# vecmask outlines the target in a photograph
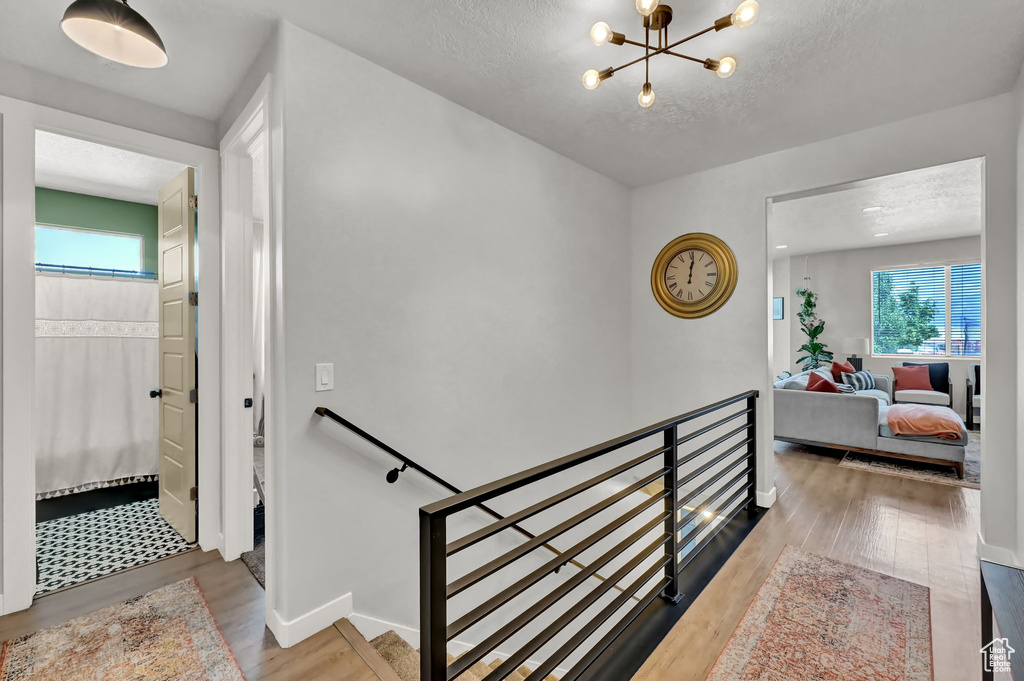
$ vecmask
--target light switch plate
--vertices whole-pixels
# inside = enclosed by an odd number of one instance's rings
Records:
[[[315,388],[316,392],[333,390],[334,386],[334,378],[333,363],[326,364],[315,364]]]

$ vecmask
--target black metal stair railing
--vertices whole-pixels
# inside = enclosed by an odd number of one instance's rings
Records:
[[[561,676],[562,681],[577,680],[644,610],[659,596],[671,602],[680,601],[680,574],[741,511],[756,509],[756,445],[757,391],[749,391],[420,508],[420,652],[422,681],[451,681],[520,634],[521,641],[485,679],[503,679],[529,661],[534,668],[525,681],[540,681],[574,655],[570,669]],[[519,545],[450,581],[449,558],[528,518],[532,518],[629,471],[635,480]],[[510,493],[540,484],[548,495],[558,474],[607,461],[606,456],[652,437],[661,439],[658,447],[585,479],[482,528],[455,539],[448,538],[449,520],[455,515]],[[587,535],[559,553],[449,622],[449,601],[518,562],[539,546],[571,531]],[[512,601],[589,549],[603,552],[571,575],[526,607]],[[448,644],[467,629],[482,624],[482,641],[449,664]],[[645,489],[643,500],[601,527],[584,529],[582,524]],[[680,437],[679,430],[684,424],[714,416],[734,405],[742,407]],[[604,568],[611,569],[619,560],[624,562],[589,591],[580,588]],[[685,454],[679,450],[698,439],[708,441]],[[636,476],[634,470],[646,463],[658,468]],[[545,613],[557,616],[551,621],[534,622]],[[660,480],[663,486],[651,493],[649,485]],[[597,615],[584,615],[606,602]],[[616,532],[631,531],[627,537],[617,539]],[[571,603],[556,613],[556,603]],[[600,635],[595,644],[582,646]]]
[[[398,460],[402,465],[401,469],[396,468],[389,472],[386,478],[389,483],[395,483],[401,473],[408,469],[416,471],[454,494],[462,494],[461,490],[445,479],[385,443],[347,419],[328,408],[320,406],[313,411],[319,416],[325,417],[346,428]],[[572,556],[567,557],[548,543],[548,538],[538,537],[521,526],[516,518],[510,519],[485,504],[481,503],[475,506],[503,524],[503,528],[517,532],[528,540],[527,545],[532,548],[543,547],[555,555],[557,564],[556,571],[568,563],[582,569],[587,567],[576,562]],[[597,573],[596,578],[604,580],[603,576]]]

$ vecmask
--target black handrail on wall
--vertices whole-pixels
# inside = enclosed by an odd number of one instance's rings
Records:
[[[756,510],[756,445],[757,391],[749,391],[420,508],[420,638],[421,680],[450,681],[477,663],[615,559],[624,556],[629,560],[590,592],[586,593],[494,669],[487,679],[503,679],[529,660],[536,666],[525,681],[538,681],[550,674],[626,605],[632,606],[560,679],[566,681],[577,680],[641,613],[659,596],[673,603],[680,601],[680,573],[742,510]],[[453,622],[448,622],[448,601],[485,578],[516,562],[527,552],[520,546],[448,583],[447,558],[515,524],[633,468],[655,460],[661,466],[624,489],[539,535],[536,540],[547,540],[571,530],[655,480],[663,480],[664,488],[551,560],[473,608]],[[446,535],[448,517],[652,437],[664,436],[657,448],[451,542]],[[605,540],[646,511],[661,508],[655,517],[531,605],[520,604],[494,619],[485,639],[448,665],[447,643],[550,575],[560,565]],[[678,426],[742,402],[745,407],[680,437]],[[575,623],[578,628],[557,650],[539,659],[535,657],[548,642]],[[615,587],[621,591],[595,616],[577,620]],[[680,446],[706,435],[715,439],[680,457]],[[717,437],[721,427],[744,416],[744,423]],[[693,541],[684,559],[679,553]],[[626,588],[618,585],[627,578],[632,580]]]
[[[326,417],[343,426],[365,440],[381,449],[402,463],[402,471],[408,468],[415,470],[434,482],[457,495],[463,494],[462,490],[425,468],[335,412],[325,407],[317,407],[313,412],[322,417]],[[523,545],[535,548],[542,546],[558,556],[563,556],[562,552],[547,543],[515,522],[508,522],[508,518],[483,503],[473,505],[482,510],[500,522],[505,522],[508,528],[516,531],[530,541]],[[585,567],[570,557],[559,562],[558,570],[564,565],[570,563],[581,569]],[[396,478],[390,476],[396,471],[392,471],[388,477],[388,482],[395,482]],[[595,576],[602,579],[599,574]]]

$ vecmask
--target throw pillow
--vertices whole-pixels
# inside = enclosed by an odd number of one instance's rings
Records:
[[[856,392],[855,388],[852,386],[844,383],[840,384],[837,383],[836,385],[839,392],[845,394],[855,394]]]
[[[842,380],[844,384],[852,386],[855,391],[875,389],[876,385],[873,375],[869,372],[865,371],[849,373],[845,372],[842,375]]]
[[[945,362],[931,362],[925,363],[903,362],[903,367],[920,366],[924,366],[928,368],[929,374],[929,378],[932,390],[940,392],[946,392],[949,387],[949,364]]]
[[[839,393],[839,390],[835,383],[828,378],[817,372],[810,373],[807,390],[814,392]]]
[[[915,366],[893,367],[895,383],[894,387],[896,391],[907,390],[917,390],[934,391],[929,376],[929,367],[922,365]]]
[[[831,371],[833,379],[838,383],[842,380],[842,373],[855,373],[856,370],[852,364],[848,362],[833,362],[831,366]]]

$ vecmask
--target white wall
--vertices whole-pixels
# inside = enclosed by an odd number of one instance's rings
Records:
[[[982,156],[986,158],[985,233],[982,244],[983,264],[989,281],[998,283],[1001,295],[985,295],[985,368],[998,367],[984,376],[986,428],[983,444],[982,553],[1010,562],[1017,561],[1017,413],[1020,388],[1016,381],[1018,345],[1016,334],[1018,309],[1016,185],[1018,120],[1012,95],[1004,95],[640,188],[633,192],[632,267],[632,372],[635,416],[665,416],[750,387],[768,391],[771,366],[770,294],[767,288],[769,260],[766,238],[766,198]],[[732,300],[712,316],[697,320],[680,320],[665,314],[652,297],[649,280],[651,263],[663,245],[681,233],[706,230],[723,238],[735,251],[739,266],[739,283]],[[771,428],[770,401],[765,400],[759,422],[760,445],[759,492],[772,490]]]
[[[0,58],[0,94],[17,99],[65,111],[210,148],[216,148],[216,124],[212,121],[182,113],[28,67]]]
[[[791,319],[795,317],[796,308],[793,304],[795,286],[792,283],[790,258],[778,258],[773,261],[772,274],[772,297],[784,297],[784,320],[771,320],[773,348],[772,375],[776,377],[785,371],[790,371],[795,373],[793,361],[795,357],[793,353],[791,326]]]
[[[286,352],[276,354],[284,363],[282,444],[277,469],[280,613],[288,621],[352,591],[356,612],[412,627],[418,626],[417,507],[444,495],[407,474],[393,487],[383,477],[395,462],[312,414],[318,404],[329,407],[466,489],[625,432],[629,422],[629,349],[628,189],[301,29],[285,24],[280,37],[284,66],[278,84],[284,96],[283,295]],[[314,363],[335,364],[335,391],[314,393]]]
[[[871,271],[884,268],[928,266],[979,260],[981,255],[981,237],[964,238],[813,254],[792,258],[792,268],[802,281],[805,271],[811,278],[810,286],[818,295],[818,314],[827,323],[822,339],[841,361],[849,355],[842,350],[844,341],[851,338],[870,338],[872,326]],[[869,356],[863,359],[865,369],[892,378],[892,366],[899,366],[904,361],[945,361],[949,363],[954,392],[953,408],[965,417],[965,389],[970,365],[981,362],[979,358],[898,357]],[[790,321],[793,342],[788,355],[791,361],[796,357],[795,348],[804,339],[795,313]]]

